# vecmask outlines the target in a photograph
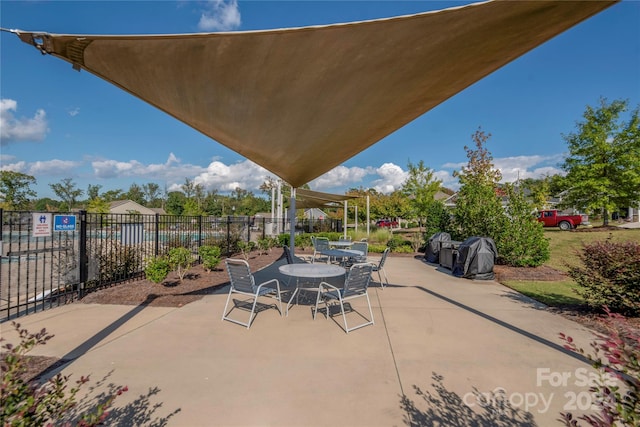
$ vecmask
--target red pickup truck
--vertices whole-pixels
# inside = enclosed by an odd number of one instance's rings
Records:
[[[588,224],[588,215],[560,215],[557,210],[543,210],[538,212],[537,218],[539,222],[542,222],[544,227],[554,227],[556,226],[565,231],[577,228],[580,225],[584,225]]]

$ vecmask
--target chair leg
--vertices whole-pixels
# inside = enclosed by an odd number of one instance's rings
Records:
[[[381,270],[384,276],[385,282],[386,282],[386,286],[389,286],[389,281],[384,268],[381,269]]]
[[[381,269],[378,269],[377,271],[379,279],[379,281],[381,289],[384,289],[384,284],[382,280],[381,271]]]
[[[222,316],[222,320],[225,320],[225,316],[226,318],[228,304],[230,300],[232,292],[231,288],[230,290],[223,312]]]

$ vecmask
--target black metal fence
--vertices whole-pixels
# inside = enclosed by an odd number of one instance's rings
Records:
[[[94,213],[43,213],[0,210],[0,223],[2,227],[0,238],[0,322],[73,301],[87,292],[142,277],[147,260],[155,256],[167,254],[172,248],[183,247],[190,250],[194,261],[198,262],[198,248],[204,245],[218,245],[226,255],[238,252],[238,243],[252,241],[290,231],[286,220],[257,217],[222,217]],[[328,220],[302,220],[296,223],[296,232],[340,231],[341,222]]]

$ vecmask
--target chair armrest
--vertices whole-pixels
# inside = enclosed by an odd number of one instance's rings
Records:
[[[272,279],[270,280],[269,280],[260,284],[257,288],[257,292],[259,293],[262,287],[267,287],[274,288],[271,286],[265,286],[267,285],[274,282],[276,283],[276,285],[275,290],[276,288],[279,293],[280,291],[280,285],[278,279]]]
[[[342,291],[341,290],[341,288],[338,288],[326,282],[321,282],[319,285],[319,290],[322,291],[322,288],[325,287],[332,289],[338,292]]]

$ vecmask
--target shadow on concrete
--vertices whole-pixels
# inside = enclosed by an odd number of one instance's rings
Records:
[[[487,320],[546,346],[562,353],[579,361],[591,366],[591,362],[587,358],[582,355],[578,354],[566,349],[561,345],[553,342],[501,320],[454,300],[422,286],[416,286],[415,288],[442,300],[457,307],[465,310]]]
[[[167,426],[170,419],[181,411],[180,407],[165,416],[159,416],[155,413],[162,408],[163,403],[152,403],[152,398],[159,395],[161,390],[157,387],[150,387],[145,394],[141,394],[134,400],[123,406],[118,406],[119,396],[107,410],[108,415],[100,425],[119,426],[125,427],[134,426],[159,427]],[[83,414],[91,414],[99,405],[103,405],[119,393],[121,387],[107,381],[114,371],[111,371],[100,380],[92,384],[83,398],[78,401],[76,405],[66,413],[64,422],[69,422],[72,426],[82,419]]]
[[[85,354],[116,330],[134,317],[153,301],[158,297],[153,294],[148,296],[144,302],[136,306],[131,310],[76,347],[63,356],[56,362],[33,376],[41,381],[45,381],[60,372],[64,369],[69,366],[78,358]]]
[[[401,396],[401,407],[407,414],[404,418],[405,425],[413,427],[438,425],[444,426],[477,427],[509,427],[513,426],[526,427],[533,427],[537,425],[534,420],[532,414],[522,409],[512,406],[503,390],[495,390],[491,392],[480,392],[474,387],[473,391],[461,396],[445,387],[443,383],[444,377],[434,372],[432,376],[432,384],[433,392],[422,390],[418,385],[413,385],[416,394],[422,398],[421,402],[416,403],[405,395]]]

